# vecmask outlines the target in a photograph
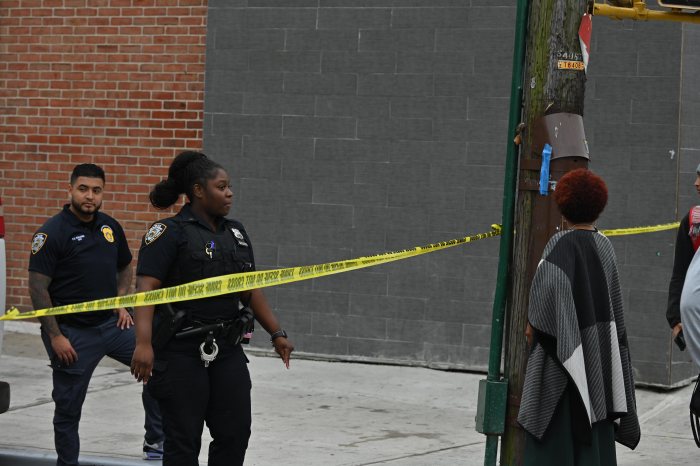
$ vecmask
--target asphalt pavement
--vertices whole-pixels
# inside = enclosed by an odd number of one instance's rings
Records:
[[[253,427],[245,465],[381,465],[402,466],[483,465],[485,437],[474,430],[479,380],[485,375],[410,367],[324,361],[296,358],[288,371],[272,354],[248,352],[253,383]],[[0,415],[0,466],[33,466],[54,464],[52,423],[51,375],[36,324],[6,325],[0,368],[0,379],[10,383],[12,392],[10,411]],[[133,381],[126,367],[106,359],[95,371],[84,407],[81,424],[81,463],[109,466],[156,465],[161,463],[140,460],[143,435],[143,416],[139,385]],[[697,465],[700,451],[695,445],[689,425],[688,404],[692,386],[668,392],[637,389],[638,409],[642,426],[642,439],[635,452],[618,445],[618,464],[634,466]],[[209,437],[205,428],[200,464],[205,465]]]

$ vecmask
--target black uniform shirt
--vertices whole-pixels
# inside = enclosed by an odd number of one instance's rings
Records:
[[[113,218],[101,212],[97,212],[92,222],[84,223],[70,211],[68,203],[60,213],[49,219],[33,236],[28,270],[48,276],[52,279],[48,289],[53,305],[64,305],[117,296],[117,273],[130,264],[132,257],[121,225]],[[84,326],[96,325],[107,319],[113,311],[100,311],[57,316],[57,320],[61,323]]]
[[[163,288],[198,280],[228,274],[255,270],[252,246],[249,238],[242,225],[234,220],[222,218],[215,231],[211,231],[210,227],[192,212],[190,204],[185,204],[177,215],[154,223],[144,236],[138,258],[137,275],[153,277],[161,281]],[[209,298],[176,302],[172,306],[190,311],[190,316],[201,321],[213,321],[221,319],[230,319],[238,310],[237,306],[238,298],[237,294],[228,294]],[[214,248],[206,249],[209,243],[214,243]]]

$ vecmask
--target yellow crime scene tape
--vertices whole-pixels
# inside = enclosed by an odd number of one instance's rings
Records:
[[[279,269],[232,274],[209,278],[180,285],[151,291],[32,311],[22,313],[14,307],[8,310],[4,316],[0,316],[0,320],[12,320],[96,311],[127,307],[133,307],[162,304],[211,297],[258,288],[267,287],[315,278],[387,263],[436,251],[500,235],[501,231],[500,225],[492,225],[492,230],[488,232],[442,242],[435,243],[395,252],[390,252],[348,260],[321,264]]]
[[[240,273],[214,277],[176,286],[145,292],[26,312],[21,312],[12,306],[0,320],[14,320],[88,312],[126,307],[134,307],[161,304],[212,297],[220,295],[300,281],[383,264],[437,251],[501,235],[501,225],[494,224],[491,231],[446,241],[394,252],[390,252],[348,260],[328,263],[271,270]],[[618,229],[600,230],[605,236],[620,236],[656,232],[678,228],[679,222],[658,225]]]

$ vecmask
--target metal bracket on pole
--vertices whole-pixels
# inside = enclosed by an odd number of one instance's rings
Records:
[[[505,430],[505,422],[507,399],[507,392],[508,384],[506,379],[496,381],[492,380],[483,379],[479,381],[478,400],[475,431],[488,435],[502,435]]]

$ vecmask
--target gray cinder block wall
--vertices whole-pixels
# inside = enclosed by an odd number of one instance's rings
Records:
[[[205,150],[230,169],[236,197],[232,214],[244,223],[252,237],[259,269],[322,263],[406,248],[487,231],[500,217],[516,0],[209,0],[205,106]],[[332,357],[483,371],[487,364],[493,294],[499,241],[491,239],[392,264],[268,289],[266,293],[300,351]],[[678,25],[637,25],[596,18],[585,118],[593,156],[592,168],[605,176],[611,186],[611,203],[601,226],[614,227],[653,223],[675,219],[677,174],[683,184],[691,142],[679,149],[679,115],[686,115],[682,128],[693,124],[692,107],[679,108],[681,41],[700,43],[700,39]],[[667,386],[692,372],[671,350],[664,320],[665,288],[669,278],[674,234],[670,233],[614,240],[620,260],[635,364],[639,380]],[[686,188],[691,179],[681,186],[681,203],[691,201]],[[268,345],[262,331],[253,344]]]

